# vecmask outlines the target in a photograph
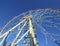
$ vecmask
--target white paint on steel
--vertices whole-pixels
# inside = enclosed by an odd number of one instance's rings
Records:
[[[2,45],[4,41],[8,34],[8,32],[4,37],[0,43],[0,46]]]
[[[22,26],[20,30],[16,36],[16,37],[13,41],[11,45],[12,46],[14,46],[15,41],[17,40],[20,34],[25,26],[27,22],[28,21],[26,21],[23,26]]]
[[[29,29],[31,36],[32,34],[33,41],[35,46],[38,46],[35,36],[33,27],[31,19],[29,17]]]
[[[19,23],[9,30],[5,33],[0,36],[0,38],[4,37],[5,35],[13,30],[22,23],[27,19],[25,19]]]
[[[19,39],[18,39],[16,43],[15,44],[15,45],[19,43],[29,32],[29,30]]]

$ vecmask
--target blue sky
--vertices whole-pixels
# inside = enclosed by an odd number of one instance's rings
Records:
[[[43,9],[47,8],[58,9],[60,9],[60,0],[0,0],[0,29],[2,29],[2,28],[6,23],[7,22],[13,18],[13,17],[18,15],[24,12],[28,11],[32,9],[33,10],[34,9],[45,8]],[[51,46],[52,46],[52,45],[51,44]]]
[[[1,22],[0,26],[1,24],[3,27],[4,24],[15,16],[17,16],[19,14],[27,11],[33,9],[46,8],[47,8],[60,9],[60,0],[0,0],[0,24]],[[0,28],[2,28],[1,26]],[[5,23],[2,23],[3,22]]]

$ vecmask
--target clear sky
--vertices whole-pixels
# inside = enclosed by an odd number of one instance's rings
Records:
[[[36,9],[43,8],[45,9],[46,8],[59,9],[60,9],[60,0],[0,0],[0,29],[2,29],[2,28],[6,23],[7,22],[13,18],[13,17],[18,15],[24,12],[28,11],[32,9]],[[43,43],[44,43],[44,42],[43,41]],[[51,46],[52,46],[52,45],[51,44]]]

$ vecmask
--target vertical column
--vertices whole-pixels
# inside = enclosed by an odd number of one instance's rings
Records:
[[[37,44],[35,36],[33,27],[31,19],[29,17],[29,27],[30,33],[33,39],[34,45],[34,46],[38,46],[38,44]]]

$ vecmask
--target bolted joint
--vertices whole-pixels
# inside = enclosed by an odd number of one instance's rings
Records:
[[[31,20],[32,16],[26,16],[23,18],[28,20],[30,18]]]

